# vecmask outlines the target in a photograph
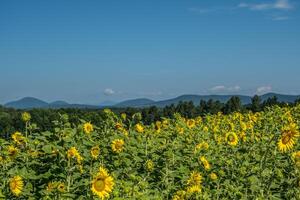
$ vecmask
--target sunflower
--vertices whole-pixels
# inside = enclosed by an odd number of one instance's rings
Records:
[[[290,126],[292,127],[287,127],[282,130],[282,134],[281,137],[278,142],[278,147],[281,152],[285,152],[293,148],[295,144],[296,139],[299,137],[299,134],[295,126]]]
[[[210,179],[214,181],[215,180],[217,180],[218,176],[217,177],[216,173],[212,173],[209,175]]]
[[[53,181],[49,182],[48,183],[46,187],[46,189],[48,192],[52,192],[57,186],[57,182],[51,182]]]
[[[236,146],[237,145],[239,140],[237,135],[235,134],[237,133],[231,132],[230,132],[226,134],[226,140],[228,144],[232,146]]]
[[[114,185],[114,181],[105,168],[101,167],[100,167],[99,171],[92,181],[91,186],[92,184],[91,188],[92,192],[96,195],[98,195],[99,198],[104,199],[105,197],[109,197],[109,194],[112,190]]]
[[[196,123],[194,119],[188,119],[186,123],[188,128],[191,129],[195,127]]]
[[[26,112],[22,113],[22,117],[21,115],[22,121],[26,122],[30,121],[31,117],[30,113]]]
[[[12,136],[12,138],[14,141],[15,142],[19,145],[23,143],[25,141],[25,137],[19,132],[15,132]]]
[[[75,158],[77,159],[78,164],[82,164],[81,163],[83,159],[79,152],[77,151],[76,147],[72,147],[67,151],[67,155],[68,159]]]
[[[147,160],[146,163],[146,167],[147,171],[152,172],[154,168],[154,164],[152,160]]]
[[[158,133],[160,133],[162,127],[162,123],[160,121],[156,121],[155,126],[155,131]]]
[[[201,192],[201,186],[199,185],[191,185],[193,186],[189,186],[187,189],[187,193],[189,194],[192,194]]]
[[[115,139],[112,143],[111,145],[113,153],[114,152],[115,152],[119,153],[123,151],[124,147],[124,140],[120,139]]]
[[[139,123],[135,125],[135,130],[139,133],[143,133],[144,131],[144,126],[143,128],[142,124]]]
[[[204,126],[203,129],[204,132],[208,132],[209,130],[207,126]]]
[[[58,183],[57,188],[58,191],[62,193],[65,192],[65,184],[63,183]]]
[[[202,155],[199,159],[202,163],[205,169],[206,170],[210,170],[211,168],[211,166],[207,159],[203,156]]]
[[[9,184],[10,189],[12,193],[16,196],[19,196],[21,193],[23,189],[24,184],[22,178],[23,177],[18,176],[14,176],[14,177],[10,179]]]
[[[178,125],[177,124],[176,129],[179,134],[183,134],[184,132],[184,128],[183,128]]]
[[[300,163],[300,151],[298,151],[293,153],[292,154],[292,160],[295,162],[299,161]]]
[[[19,150],[15,147],[11,145],[7,147],[9,148],[7,149],[8,151],[9,156],[14,157],[17,155],[18,151]]]
[[[100,152],[100,148],[97,146],[93,146],[95,147],[92,147],[91,151],[91,155],[93,159],[97,159],[98,155],[99,157]]]
[[[300,168],[300,151],[296,151],[298,152],[294,152],[292,155],[292,159],[298,168],[299,166]]]
[[[194,185],[200,185],[202,182],[202,176],[199,172],[193,171],[190,175],[189,180],[188,178],[187,184],[191,186]]]
[[[197,144],[194,151],[195,153],[199,151],[200,150],[207,150],[209,148],[209,144],[206,142],[202,142],[198,144]]]
[[[87,134],[91,133],[94,129],[92,124],[89,122],[88,122],[84,124],[83,127],[84,132]]]
[[[70,160],[70,158],[75,158],[77,156],[78,152],[76,148],[77,147],[71,147],[67,152],[67,156]]]
[[[172,199],[173,200],[181,200],[185,199],[186,193],[184,190],[180,190],[176,192]]]
[[[122,130],[123,129],[123,125],[121,123],[117,122],[115,125],[115,129],[118,130]]]
[[[127,116],[126,113],[122,113],[121,116],[122,119],[125,120],[126,120]]]

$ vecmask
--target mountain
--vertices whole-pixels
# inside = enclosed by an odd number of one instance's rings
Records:
[[[251,102],[251,98],[250,96],[236,95],[184,95],[171,99],[156,102],[152,104],[151,105],[151,106],[164,107],[168,105],[175,104],[175,105],[179,103],[180,101],[184,102],[185,101],[191,101],[196,105],[198,105],[199,104],[201,100],[207,101],[211,99],[215,100],[213,101],[217,101],[217,100],[223,103],[225,103],[233,96],[238,96],[241,100],[243,104],[247,104]]]
[[[144,98],[140,98],[138,99],[127,100],[116,104],[115,103],[114,107],[141,107],[148,106],[155,103],[156,102],[150,99]]]
[[[112,106],[118,103],[115,102],[113,101],[104,101],[99,104],[101,107],[105,107]]]
[[[23,109],[36,108],[40,108],[47,107],[48,105],[48,103],[39,99],[31,97],[26,97],[19,100],[10,102],[9,102],[4,105],[6,107],[10,107],[18,109]]]
[[[115,105],[113,106],[116,107],[147,107],[151,106],[164,107],[172,104],[177,105],[181,100],[182,102],[187,101],[192,101],[195,105],[199,105],[200,101],[202,100],[207,101],[211,99],[215,101],[219,101],[222,103],[226,103],[230,98],[234,96],[238,96],[240,98],[243,105],[250,104],[251,102],[251,96],[241,95],[182,95],[175,98],[159,101],[155,101],[148,99],[138,99],[128,100]],[[274,96],[276,96],[279,102],[285,102],[289,103],[293,102],[298,99],[300,99],[300,95],[288,95],[272,93],[268,93],[260,96],[262,102]]]
[[[36,98],[30,97],[26,97],[19,100],[10,102],[9,102],[4,105],[5,107],[9,107],[17,109],[23,109],[42,108],[51,108],[55,109],[62,108],[81,108],[96,109],[101,107],[99,106],[90,105],[80,104],[70,104],[64,101],[56,101],[49,103],[46,102]]]
[[[107,107],[123,108],[126,107],[147,107],[151,106],[164,107],[172,104],[176,105],[181,101],[192,101],[195,105],[199,105],[201,100],[207,101],[211,99],[215,101],[219,101],[225,103],[233,96],[238,96],[241,100],[242,104],[247,104],[251,103],[251,98],[253,97],[242,95],[182,95],[175,98],[159,101],[155,101],[150,99],[144,98],[133,99],[124,101],[119,103],[115,103],[110,101],[103,102],[98,106],[94,105],[76,104],[70,104],[64,101],[57,101],[50,103],[48,103],[39,99],[31,97],[26,97],[16,101],[9,102],[4,105],[6,107],[10,107],[18,109],[44,108],[51,108],[55,109],[62,108],[80,108],[97,109]],[[272,93],[268,93],[260,96],[262,102],[276,95],[278,102],[284,102],[291,103],[296,101],[294,100],[300,99],[300,95],[288,95]]]
[[[269,93],[265,94],[261,96],[260,97],[262,101],[264,101],[271,97],[276,96],[278,101],[280,102],[284,102],[291,103],[295,102],[295,100],[300,99],[300,95],[288,95],[273,93]]]
[[[49,103],[49,105],[50,107],[55,106],[53,107],[58,106],[66,106],[70,105],[70,104],[64,101],[56,101]]]

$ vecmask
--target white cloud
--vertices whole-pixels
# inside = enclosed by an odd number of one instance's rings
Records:
[[[264,10],[289,10],[294,8],[293,5],[288,1],[290,0],[276,0],[270,3],[261,3],[255,4],[241,3],[237,6],[240,8],[247,8],[251,10],[263,11]]]
[[[233,86],[227,87],[223,85],[217,85],[219,86],[215,86],[210,89],[210,91],[217,92],[237,92],[241,90],[241,87],[239,86]]]
[[[215,86],[209,90],[213,91],[223,91],[227,88],[226,87],[222,85],[217,85],[219,86]]]
[[[290,17],[286,16],[272,16],[272,20],[277,21],[281,21],[290,19]]]
[[[284,10],[292,9],[293,7],[291,3],[290,4],[289,0],[277,0],[274,5],[274,8],[281,9],[286,9]]]
[[[260,86],[262,87],[258,87],[256,90],[256,94],[262,94],[267,93],[272,91],[272,87],[270,86]]]
[[[104,94],[108,96],[114,95],[115,93],[115,91],[114,90],[110,88],[107,88],[104,90]]]

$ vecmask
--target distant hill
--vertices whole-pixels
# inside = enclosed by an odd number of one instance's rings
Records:
[[[70,104],[64,101],[55,101],[51,103],[48,105],[57,106],[65,106],[70,105]]]
[[[129,100],[123,101],[119,103],[109,102],[111,101],[102,102],[99,106],[95,105],[75,104],[70,104],[64,101],[57,101],[50,103],[48,103],[39,99],[31,97],[26,97],[22,99],[15,101],[9,102],[3,106],[10,107],[18,109],[44,108],[51,108],[55,109],[62,108],[85,108],[96,109],[106,107],[124,108],[125,107],[147,107],[151,106],[164,107],[172,104],[176,105],[181,101],[192,101],[195,105],[199,105],[201,99],[202,100],[207,101],[211,99],[215,101],[219,101],[223,103],[227,102],[232,96],[238,96],[241,100],[242,104],[247,104],[251,103],[251,98],[253,97],[242,95],[183,95],[175,98],[159,101],[155,101],[150,99],[144,98],[133,99]],[[291,103],[298,99],[300,99],[300,95],[288,95],[272,93],[268,93],[260,96],[262,102],[266,100],[271,97],[276,96],[279,102],[284,102]]]
[[[118,103],[114,102],[115,101],[104,101],[102,102],[98,105],[105,107],[112,106]]]
[[[33,97],[26,97],[19,100],[10,102],[9,102],[4,105],[5,107],[9,107],[17,109],[23,109],[42,108],[51,108],[55,109],[62,108],[89,108],[93,109],[100,108],[100,106],[89,105],[79,104],[70,104],[64,101],[57,101],[49,103]]]
[[[219,101],[222,103],[226,103],[230,98],[234,96],[238,96],[240,98],[243,105],[250,104],[251,102],[251,96],[241,95],[182,95],[175,98],[159,101],[155,101],[148,99],[136,99],[124,101],[118,104],[114,105],[114,107],[147,107],[151,106],[164,107],[172,104],[177,105],[181,100],[182,102],[187,101],[192,101],[195,105],[199,105],[200,101],[202,100],[207,101],[211,99],[215,101]],[[272,93],[268,93],[260,96],[262,102],[266,100],[271,97],[276,96],[279,102],[284,102],[291,103],[300,98],[300,95],[288,95]]]
[[[48,106],[49,104],[46,102],[36,98],[30,97],[26,97],[19,100],[10,102],[9,102],[4,105],[6,107],[10,107],[18,109],[38,108],[43,108]]]
[[[150,99],[142,98],[138,98],[140,99],[136,99],[128,100],[115,104],[114,107],[142,107],[150,105],[154,103],[155,103],[155,101]]]
[[[261,96],[260,96],[262,101],[264,101],[271,97],[276,96],[278,101],[280,102],[284,102],[291,103],[300,98],[300,95],[288,95],[273,93],[269,93],[265,94]]]
[[[158,101],[152,104],[151,105],[159,107],[164,107],[168,105],[175,104],[175,105],[179,103],[181,101],[191,101],[196,105],[198,105],[199,104],[201,100],[207,101],[211,99],[215,100],[213,101],[217,101],[217,100],[223,103],[227,102],[232,96],[239,96],[243,104],[247,104],[251,102],[251,98],[250,96],[234,95],[183,95],[172,99],[171,99],[160,101]]]

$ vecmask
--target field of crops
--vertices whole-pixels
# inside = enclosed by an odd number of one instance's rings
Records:
[[[82,121],[81,126],[75,127],[68,122],[68,116],[62,115],[60,121],[53,122],[56,127],[54,132],[40,132],[32,120],[30,114],[25,112],[21,117],[27,128],[12,134],[11,138],[0,140],[0,198],[7,199],[161,199],[215,199],[300,199],[300,144],[298,143],[300,119],[300,106],[288,108],[274,107],[259,113],[235,113],[228,115],[217,114],[195,119],[186,119],[176,114],[174,119],[164,119],[149,126],[143,125],[140,113],[130,117],[123,114],[119,117],[109,110],[104,110],[106,118],[101,127],[94,126],[92,122]]]

